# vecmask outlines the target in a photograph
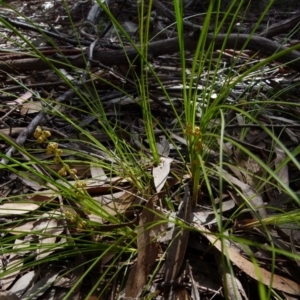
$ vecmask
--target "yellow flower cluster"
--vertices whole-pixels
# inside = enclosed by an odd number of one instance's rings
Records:
[[[203,149],[203,145],[201,137],[201,132],[200,127],[196,126],[193,128],[190,123],[186,125],[185,134],[187,135],[195,137],[195,138],[193,141],[193,143],[194,149],[196,153],[200,153]]]
[[[77,169],[71,168],[68,164],[64,162],[62,158],[63,150],[59,148],[59,144],[55,142],[51,142],[47,140],[51,135],[51,132],[47,130],[43,130],[39,125],[34,132],[34,136],[37,140],[38,143],[42,143],[46,141],[48,142],[46,149],[46,154],[50,155],[53,154],[54,156],[53,160],[55,164],[61,164],[62,166],[58,172],[59,175],[64,177],[68,175],[76,180],[76,186],[78,189],[76,193],[77,200],[82,198],[83,200],[86,195],[86,191],[85,189],[86,183],[78,180],[77,173]],[[75,210],[71,209],[67,209],[65,212],[65,216],[67,220],[75,225],[77,230],[81,230],[87,227],[87,222],[81,219],[81,217],[77,214]]]
[[[188,135],[192,136],[199,137],[201,136],[201,132],[200,127],[197,126],[193,128],[191,125],[192,124],[187,124],[186,126],[185,133]]]
[[[62,153],[63,155],[63,150],[58,148],[58,144],[54,142],[49,142],[46,149],[46,154],[51,155],[49,154],[54,154],[54,159],[53,159],[55,164],[59,164],[60,163],[64,165],[62,167],[58,172],[59,175],[64,177],[68,175],[69,174],[72,178],[76,178],[77,171],[75,168],[71,169],[68,164],[64,163],[61,157]],[[38,125],[34,133],[34,137],[36,138],[38,143],[42,143],[46,140],[51,136],[51,132],[46,130],[44,130],[39,126]]]
[[[81,219],[79,215],[72,209],[67,209],[65,212],[66,219],[71,223],[77,226],[75,227],[79,230],[83,229],[87,227],[87,223],[86,221]]]
[[[34,133],[34,137],[36,138],[38,143],[43,143],[47,138],[51,136],[51,132],[50,131],[46,131],[44,130],[39,126],[38,125]]]
[[[68,175],[69,174],[72,178],[76,178],[76,175],[77,171],[74,167],[74,169],[68,168],[70,167],[66,164],[63,165],[63,166],[58,172],[59,175],[64,177]]]

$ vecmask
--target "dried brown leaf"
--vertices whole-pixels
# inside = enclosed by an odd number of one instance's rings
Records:
[[[112,194],[93,197],[93,199],[97,201],[101,205],[102,209],[106,211],[107,214],[114,216],[120,213],[124,213],[128,207],[132,204],[136,197],[135,194],[135,189],[133,188],[129,190],[126,190]],[[98,222],[102,223],[102,222],[106,220],[100,221],[102,220],[98,218],[100,217],[95,216]],[[91,214],[91,219],[95,218]]]
[[[19,278],[14,284],[11,288],[10,291],[14,293],[19,297],[21,297],[26,291],[33,283],[37,278],[38,277],[38,273],[35,271],[31,271],[27,273]]]
[[[165,267],[165,281],[169,282],[176,279],[182,265],[184,259],[188,241],[189,235],[189,230],[178,226],[174,231],[171,243],[167,250],[166,256]],[[178,213],[177,217],[185,221],[189,224],[191,221],[191,201],[189,189],[188,184],[185,187],[185,192],[183,201],[181,209]]]
[[[104,171],[102,167],[96,166],[91,166],[90,170],[91,174],[91,176],[94,180],[95,179],[105,182],[107,180],[107,176]]]
[[[138,254],[137,261],[130,273],[128,279],[125,292],[127,297],[137,298],[140,294],[146,283],[156,261],[160,249],[159,244],[156,239],[153,239],[150,234],[154,219],[155,215],[153,211],[154,207],[154,202],[157,201],[157,194],[148,201],[141,214],[139,226],[137,229],[137,240]]]
[[[17,255],[14,255],[8,259],[8,261],[4,266],[2,260],[0,260],[0,266],[2,270],[6,270],[10,273],[5,276],[1,277],[1,288],[4,290],[6,290],[13,282],[17,276],[20,272],[20,268],[22,267],[23,263],[23,258]]]
[[[35,300],[42,296],[52,285],[58,276],[60,272],[53,272],[50,274],[45,276],[38,281],[23,295],[22,299],[28,298],[32,300]]]
[[[239,188],[244,196],[249,202],[257,211],[260,217],[262,218],[266,218],[267,214],[262,197],[251,187],[247,184],[244,183],[231,175],[226,171],[224,170],[220,170],[220,168],[216,167],[218,170],[227,181],[233,184]],[[253,212],[253,217],[256,218],[256,216]]]
[[[232,248],[227,247],[225,252],[220,241],[218,238],[203,226],[199,224],[195,224],[195,226],[211,243],[211,244],[225,255],[238,267],[248,275],[252,278],[256,280],[261,282],[266,285],[283,292],[294,295],[300,295],[300,285],[297,283],[289,279],[276,274],[272,274],[272,273],[258,266],[256,266],[250,261],[245,258]]]
[[[51,250],[47,249],[44,245],[55,244],[56,240],[57,237],[63,232],[64,228],[57,219],[46,219],[44,218],[39,220],[34,223],[34,227],[32,229],[32,233],[33,233],[39,236],[39,243],[37,246],[37,255],[36,260],[41,259],[48,256],[56,250],[56,247]]]
[[[16,104],[19,105],[23,104],[26,101],[32,97],[32,93],[28,91],[27,92],[18,98],[10,102],[5,103],[8,105],[15,106]]]
[[[35,190],[36,191],[38,191],[45,188],[46,186],[46,181],[45,181],[38,176],[34,174],[28,174],[26,177],[24,173],[24,176],[18,175],[18,176],[23,183],[25,185]]]
[[[193,222],[199,224],[205,225],[212,224],[216,224],[217,222],[217,218],[220,218],[220,216],[215,217],[215,212],[212,210],[206,210],[202,209],[201,211],[193,212]],[[222,208],[217,210],[217,212],[221,212],[222,210],[222,213],[232,209],[235,207],[235,203],[234,200],[229,200],[227,201],[222,201],[221,204]],[[222,217],[222,219],[226,219],[224,218]]]
[[[154,167],[152,173],[153,173],[154,183],[155,187],[157,192],[160,192],[164,185],[166,181],[170,171],[170,165],[173,160],[174,159],[163,157],[161,157],[160,162],[160,164],[156,167]]]
[[[39,205],[29,202],[16,202],[12,203],[5,203],[2,205],[0,205],[0,215],[20,215],[25,214],[29,212],[33,211],[39,208]]]
[[[275,167],[277,168],[282,167],[277,171],[277,175],[281,180],[282,182],[288,185],[289,183],[289,179],[288,164],[286,163],[283,165],[281,167],[282,162],[286,159],[286,153],[278,146],[276,146],[275,149],[276,157],[274,161]]]
[[[168,157],[170,152],[170,147],[168,139],[167,140],[165,136],[161,136],[160,139],[159,143],[156,143],[157,149],[158,149],[158,153],[159,155],[164,157]]]
[[[40,112],[43,108],[43,106],[41,102],[39,101],[35,101],[33,102],[27,102],[23,104],[20,111],[21,115],[25,115]]]

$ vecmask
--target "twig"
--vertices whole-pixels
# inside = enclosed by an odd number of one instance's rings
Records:
[[[56,39],[59,40],[64,41],[70,44],[75,46],[79,45],[83,45],[87,46],[91,44],[91,41],[81,41],[68,38],[52,32],[39,28],[38,25],[31,25],[24,22],[21,22],[13,20],[2,15],[0,15],[0,23],[4,23],[6,22],[15,27],[40,33]],[[2,21],[4,20],[5,22]]]
[[[24,144],[28,137],[28,136],[33,134],[36,128],[40,123],[46,116],[47,114],[46,110],[43,110],[32,120],[25,130],[22,131],[19,135],[16,140],[16,143],[21,146]],[[5,155],[6,157],[1,160],[1,164],[6,165],[8,164],[9,160],[8,158],[14,156],[12,155],[16,152],[16,148],[12,146],[7,152]],[[62,102],[74,94],[74,90],[69,90],[57,98],[56,102]]]

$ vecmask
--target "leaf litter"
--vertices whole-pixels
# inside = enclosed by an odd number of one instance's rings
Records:
[[[123,158],[113,155],[115,143],[104,129],[106,123],[96,115],[87,120],[84,115],[85,109],[77,95],[67,92],[60,102],[47,107],[42,98],[57,99],[66,91],[67,85],[52,71],[38,71],[30,75],[14,74],[14,82],[5,77],[0,99],[4,102],[1,119],[5,125],[1,130],[1,152],[20,161],[24,168],[5,170],[1,180],[1,201],[0,212],[2,229],[1,238],[1,292],[5,297],[25,299],[62,299],[75,284],[71,299],[83,299],[88,295],[98,297],[106,286],[107,298],[118,299],[120,294],[132,298],[140,297],[177,299],[208,299],[224,295],[225,284],[219,269],[223,254],[233,263],[233,271],[226,270],[226,277],[232,284],[225,287],[238,299],[254,299],[250,291],[259,282],[274,289],[281,295],[299,296],[299,266],[291,266],[297,259],[276,252],[276,259],[272,258],[270,245],[275,244],[277,248],[299,255],[299,219],[294,214],[294,228],[287,232],[274,222],[266,232],[263,224],[277,213],[288,213],[298,208],[299,165],[287,156],[282,144],[297,158],[299,154],[299,106],[284,105],[297,99],[299,73],[270,64],[261,72],[250,74],[230,91],[228,102],[250,110],[247,104],[255,94],[262,102],[272,95],[279,101],[261,107],[257,123],[251,123],[245,115],[233,110],[226,112],[226,144],[222,145],[225,164],[221,166],[217,163],[218,149],[211,145],[205,145],[211,170],[208,174],[213,194],[201,182],[201,201],[195,209],[191,207],[189,180],[190,176],[176,150],[187,156],[187,140],[176,124],[176,119],[170,111],[168,102],[160,86],[151,78],[151,94],[149,99],[154,116],[163,126],[164,130],[153,124],[160,161],[158,165],[151,165],[151,160],[135,156],[135,163],[145,172],[152,173],[153,194],[136,189],[127,169],[120,167],[118,174],[113,173],[99,161],[117,165]],[[132,79],[123,75],[121,66],[118,70],[104,68],[95,75],[97,88],[106,110],[107,121],[113,124],[116,133],[127,146],[128,155],[132,154],[131,147],[147,154],[149,145],[141,119],[141,114]],[[59,171],[57,165],[47,163],[53,155],[45,154],[44,148],[33,144],[33,128],[40,124],[65,148],[62,157],[78,170],[77,176],[86,183],[78,190],[78,181],[70,177],[61,181],[52,175]],[[182,105],[182,83],[178,57],[167,54],[156,59],[154,67],[179,113]],[[235,69],[255,63],[249,58],[255,55],[246,51],[238,52],[227,49],[223,51],[224,65],[236,58],[240,64]],[[45,5],[42,11],[48,21],[59,20],[65,13],[60,4],[54,3],[51,10]],[[87,278],[82,275],[89,267],[85,260],[93,261],[111,246],[113,240],[118,238],[120,246],[105,254]],[[220,241],[218,225],[221,219],[227,227],[224,232],[233,238],[242,238],[254,244]],[[86,16],[91,4],[86,1],[78,6],[69,2],[74,21],[79,21],[78,15]],[[210,78],[209,73],[203,73],[197,88],[200,100]],[[23,6],[23,12],[33,16],[32,22],[41,22],[40,15],[32,14],[38,2]],[[127,95],[121,95],[98,78],[110,81],[118,86],[128,85]],[[262,166],[252,157],[257,157],[271,168],[278,179],[265,177]],[[29,156],[19,151],[8,151],[8,141],[15,141],[28,151]],[[74,82],[80,81],[74,72],[62,70],[62,77]],[[218,70],[220,87],[226,80],[226,68]],[[55,112],[67,114],[72,123],[57,117],[49,117]],[[224,188],[221,196],[216,174],[222,174]],[[77,132],[76,124],[88,131],[90,135],[85,138]],[[282,145],[272,139],[263,128],[273,130]],[[27,172],[26,165],[34,161],[36,173]],[[94,144],[103,143],[111,152],[106,154]],[[289,186],[294,195],[285,193],[281,185]],[[11,40],[3,40],[5,47],[14,46]],[[4,166],[14,162],[2,156]],[[65,35],[72,33],[72,27],[65,26]],[[216,99],[218,88],[214,88],[211,99]],[[23,268],[28,259],[36,263]],[[271,272],[270,261],[274,261],[275,273]],[[197,115],[202,115],[203,106],[198,106]],[[174,144],[169,144],[165,135],[172,137]],[[237,144],[249,150],[246,156]],[[119,260],[114,260],[120,251],[125,251]],[[92,89],[88,87],[81,93],[88,95]],[[91,203],[83,203],[83,195],[87,196]],[[128,15],[133,15],[134,7],[130,6]],[[114,261],[115,273],[108,267]],[[161,7],[156,3],[155,9],[161,14]],[[7,10],[7,15],[16,17],[11,10]],[[50,177],[52,182],[40,181]],[[82,111],[73,108],[80,104]],[[53,186],[59,183],[62,191]],[[125,247],[126,243],[130,243],[131,250]],[[8,93],[19,91],[12,97]],[[16,140],[17,135],[27,137]],[[86,39],[83,29],[81,38]],[[93,249],[84,249],[86,244]],[[167,198],[172,200],[166,206]],[[255,243],[265,245],[259,248]],[[290,84],[294,89],[286,89]],[[168,60],[168,66],[162,65]]]

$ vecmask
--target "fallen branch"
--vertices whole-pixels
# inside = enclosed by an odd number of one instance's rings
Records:
[[[237,50],[240,49],[248,49],[260,52],[268,56],[290,49],[283,46],[278,43],[256,35],[250,36],[247,34],[221,34],[215,37],[211,34],[207,34],[205,49],[208,49],[213,42],[213,49],[229,48]],[[85,67],[87,59],[87,50],[84,50],[85,58],[81,55],[70,57],[57,57],[56,55],[46,60],[38,58],[9,59],[4,61],[0,61],[0,70],[4,72],[23,72],[29,70],[43,70],[51,67],[51,65],[62,68],[67,68],[71,65],[75,67]],[[138,51],[133,47],[128,47],[118,50],[104,49],[99,46],[95,48],[93,58],[98,61],[108,66],[111,65],[125,64],[134,62],[138,56]],[[165,40],[158,41],[150,43],[148,47],[149,51],[149,57],[174,53],[179,51],[178,37]],[[284,54],[277,58],[278,62],[286,64],[291,68],[300,72],[300,52],[294,50]],[[198,41],[199,31],[184,36],[185,49],[191,51],[195,50]]]

